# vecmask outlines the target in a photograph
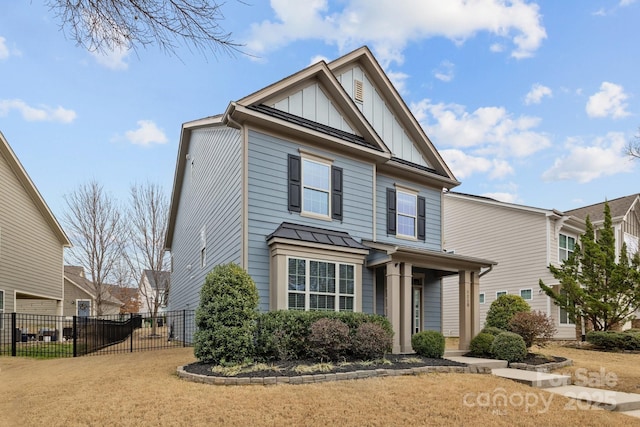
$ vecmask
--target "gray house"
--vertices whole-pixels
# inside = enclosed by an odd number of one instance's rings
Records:
[[[424,329],[442,330],[442,277],[457,276],[457,293],[463,296],[459,309],[461,348],[466,348],[471,337],[479,330],[478,298],[480,277],[494,262],[442,251],[442,192],[459,184],[366,46],[329,63],[321,61],[229,105],[223,114],[183,124],[174,181],[166,246],[172,255],[170,310],[196,308],[206,274],[217,264],[235,262],[247,270],[258,286],[261,310],[322,310],[376,313],[388,316],[395,330],[393,352],[411,352],[411,334]]]

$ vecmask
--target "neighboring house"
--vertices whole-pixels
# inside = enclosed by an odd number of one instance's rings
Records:
[[[64,282],[65,286],[64,313],[65,316],[76,316],[85,317],[97,315],[96,298],[96,292],[95,287],[92,282],[85,277],[84,267],[79,266],[64,266]],[[102,301],[102,315],[107,315],[120,314],[122,303],[119,299],[111,295],[109,285],[104,286]]]
[[[167,310],[171,273],[168,271],[160,271],[144,270],[142,276],[139,287],[140,291],[141,307],[141,313],[153,313],[156,302],[158,305],[158,313],[161,313]]]
[[[54,315],[62,315],[64,294],[63,275],[63,248],[72,246],[70,241],[3,136],[0,132],[0,314],[13,312]],[[0,315],[0,329],[3,328]]]
[[[478,289],[481,272],[494,262],[442,251],[442,192],[459,184],[369,50],[365,46],[329,63],[321,61],[231,104],[223,114],[186,123],[182,129],[177,159],[166,244],[172,255],[170,310],[197,308],[199,292],[207,273],[217,264],[235,262],[247,270],[257,284],[261,310],[318,310],[378,313],[388,317],[395,331],[393,352],[411,352],[411,334],[421,330],[441,330],[441,278],[454,275],[466,303],[460,305],[461,347],[466,349],[471,338],[479,330]]]
[[[113,297],[119,300],[122,304],[120,311],[121,314],[130,313],[139,313],[141,305],[140,293],[138,288],[130,287],[126,286],[110,285],[109,287],[109,291]]]
[[[575,325],[565,311],[556,306],[539,287],[540,278],[548,285],[560,286],[548,269],[549,264],[559,266],[569,255],[585,230],[585,220],[588,213],[596,229],[602,226],[604,215],[604,202],[583,208],[563,212],[553,209],[545,209],[502,202],[486,197],[450,192],[444,195],[444,249],[448,251],[464,251],[495,260],[499,263],[489,275],[482,279],[479,296],[481,325],[492,302],[503,293],[521,295],[533,309],[542,311],[553,319],[557,329],[556,339],[574,339],[582,333],[582,325]],[[638,218],[640,206],[638,194],[608,201],[611,210],[618,252],[624,239],[631,248],[637,248],[640,225]],[[458,336],[459,332],[457,316],[458,299],[456,294],[447,290],[454,290],[457,284],[452,279],[445,279],[443,302],[443,331],[446,336]]]

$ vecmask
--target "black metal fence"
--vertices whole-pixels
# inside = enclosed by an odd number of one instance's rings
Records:
[[[66,357],[76,357],[86,355],[130,352],[157,349],[191,346],[195,325],[195,310],[180,310],[160,313],[155,317],[147,313],[125,314],[94,317],[71,317],[12,313],[0,314],[0,356],[23,356],[41,358]]]

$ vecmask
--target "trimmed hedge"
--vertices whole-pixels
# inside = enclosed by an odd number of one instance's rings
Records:
[[[445,350],[445,338],[439,331],[423,331],[414,334],[411,339],[412,349],[419,355],[430,358],[442,358]]]
[[[493,334],[481,332],[473,338],[470,343],[470,352],[475,356],[491,356],[491,347],[495,338]]]
[[[495,358],[508,361],[509,363],[523,361],[527,355],[527,348],[524,340],[520,335],[510,332],[504,332],[495,337],[491,347],[491,353]]]
[[[640,333],[635,332],[599,331],[591,331],[586,334],[586,341],[598,347],[608,350],[640,350]]]
[[[388,319],[379,315],[349,312],[294,311],[282,310],[262,313],[258,316],[255,340],[256,352],[256,358],[263,361],[308,359],[314,357],[309,340],[311,332],[311,325],[318,320],[323,318],[340,320],[348,326],[350,339],[353,339],[360,325],[371,323],[379,326],[388,335],[390,344],[393,336],[393,329]],[[355,356],[356,351],[353,347],[346,354]],[[385,348],[385,352],[391,351],[391,344]]]
[[[501,333],[509,331],[495,327],[490,326],[486,326],[479,332],[482,333],[486,333],[490,334],[495,337]]]
[[[381,358],[392,348],[392,335],[380,325],[375,323],[362,323],[357,329],[355,334],[352,339],[352,351],[355,357],[365,360],[369,360]]]
[[[505,330],[509,330],[509,322],[514,315],[519,312],[526,312],[530,311],[530,306],[523,298],[517,295],[505,294],[497,298],[491,305],[487,313],[485,324],[486,326],[499,328]]]
[[[326,360],[337,361],[346,356],[350,346],[349,327],[343,322],[337,319],[321,318],[313,323],[310,328],[311,332],[308,338],[312,354],[321,360]]]

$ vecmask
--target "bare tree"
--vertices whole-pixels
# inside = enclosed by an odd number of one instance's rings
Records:
[[[214,54],[221,50],[229,52],[239,46],[231,41],[231,34],[225,31],[220,24],[224,17],[221,8],[224,3],[214,0],[73,0],[47,0],[46,3],[61,21],[61,28],[69,33],[78,44],[92,51],[109,51],[135,49],[140,46],[145,47],[152,44],[156,44],[167,52],[175,52],[178,40],[188,42],[199,50],[211,50]]]
[[[143,185],[132,185],[130,191],[130,204],[127,215],[127,246],[124,255],[134,276],[139,284],[139,290],[144,306],[151,310],[152,324],[152,335],[157,335],[157,319],[159,309],[166,304],[170,285],[168,269],[169,265],[164,243],[167,226],[169,205],[168,200],[161,186],[151,183],[147,183]]]
[[[633,141],[630,141],[626,148],[626,154],[627,154],[632,157],[639,158],[640,158],[640,134],[638,134]]]
[[[97,315],[103,315],[104,304],[110,297],[108,281],[121,252],[122,219],[120,211],[117,205],[104,191],[102,186],[95,181],[91,181],[78,187],[74,192],[64,196],[67,207],[63,217],[66,230],[70,233],[74,246],[67,253],[68,257],[76,264],[82,266],[92,283]]]

